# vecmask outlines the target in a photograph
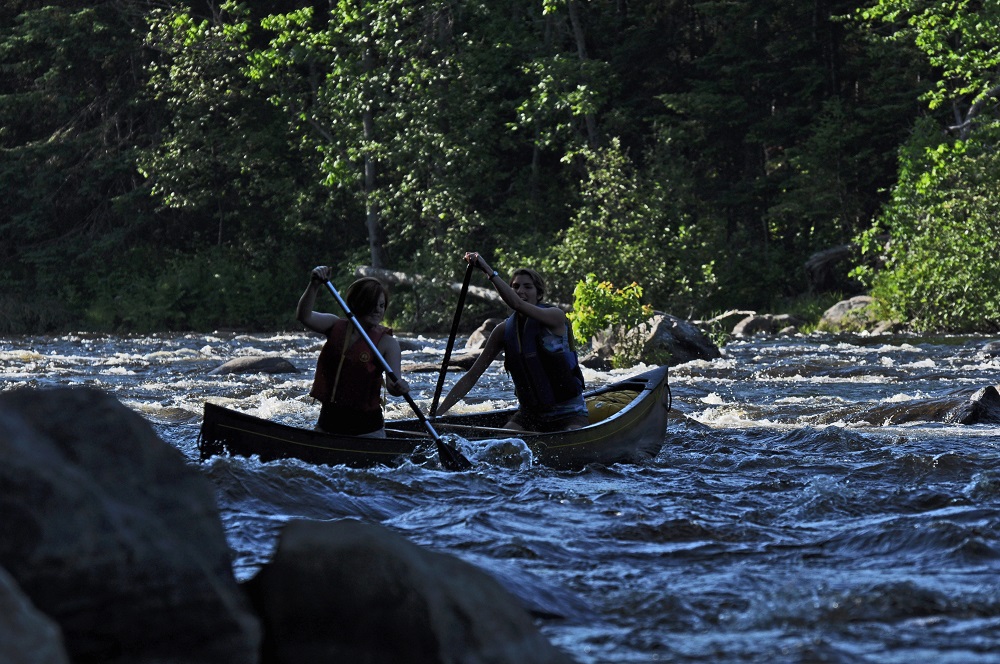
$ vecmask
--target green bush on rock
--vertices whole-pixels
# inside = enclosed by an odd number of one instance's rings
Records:
[[[572,331],[575,338],[589,340],[610,327],[619,338],[611,364],[617,368],[634,364],[641,351],[641,343],[628,343],[625,332],[648,320],[653,312],[652,306],[641,302],[643,288],[634,282],[623,288],[616,289],[609,281],[598,281],[595,274],[588,274],[585,280],[578,283],[574,291],[574,311],[568,315],[572,325]]]

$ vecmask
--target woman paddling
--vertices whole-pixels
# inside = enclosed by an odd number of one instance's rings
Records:
[[[443,400],[438,416],[444,414],[473,387],[480,377],[501,351],[505,351],[505,365],[514,382],[520,408],[504,427],[509,429],[546,432],[579,428],[588,425],[587,409],[583,398],[584,382],[576,354],[569,341],[569,329],[565,313],[557,307],[542,303],[545,287],[541,276],[533,270],[523,268],[516,270],[509,284],[476,252],[465,253],[465,260],[482,270],[504,301],[515,312],[492,331],[479,357],[463,377],[459,379]]]
[[[329,433],[385,437],[381,387],[384,383],[390,394],[400,396],[409,392],[409,385],[400,377],[397,383],[383,375],[383,369],[349,319],[313,310],[318,289],[331,279],[331,267],[319,266],[312,270],[309,285],[298,302],[296,317],[304,326],[327,337],[318,359],[315,377],[310,394],[321,402],[322,407],[316,428]],[[400,376],[401,352],[399,344],[390,329],[380,325],[388,303],[388,296],[382,284],[374,278],[363,278],[352,283],[347,290],[345,299],[349,309],[365,330],[396,376]]]

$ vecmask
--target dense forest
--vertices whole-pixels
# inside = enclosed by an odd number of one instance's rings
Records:
[[[0,189],[0,333],[39,333],[70,329],[131,331],[287,328],[313,265],[332,264],[344,285],[363,264],[426,277],[416,288],[395,288],[389,314],[395,325],[409,331],[440,330],[450,319],[455,296],[446,283],[463,279],[463,251],[480,250],[501,270],[533,265],[548,277],[551,299],[567,302],[589,273],[621,289],[637,284],[646,303],[682,317],[707,316],[731,307],[764,311],[807,309],[863,289],[875,296],[881,313],[924,331],[994,331],[999,323],[1000,161],[1000,3],[965,0],[331,0],[327,2],[1,1],[0,6]],[[804,269],[811,255],[837,247],[847,247],[846,258],[820,280]]]

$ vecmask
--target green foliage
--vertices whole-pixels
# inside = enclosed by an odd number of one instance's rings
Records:
[[[616,139],[605,149],[596,151],[584,150],[588,171],[576,216],[553,251],[551,272],[569,279],[581,274],[600,274],[603,280],[615,283],[642,283],[648,297],[661,308],[695,308],[700,299],[708,296],[714,288],[713,262],[708,247],[712,232],[710,225],[696,221],[691,205],[686,205],[687,194],[675,180],[659,176],[659,171],[647,174],[639,173]]]
[[[540,267],[550,281],[550,299],[567,301],[581,275],[592,273],[612,283],[640,283],[648,300],[679,315],[728,308],[758,308],[805,289],[800,266],[813,251],[845,242],[873,217],[895,177],[893,157],[927,89],[932,66],[945,73],[936,89],[960,110],[962,131],[978,129],[993,109],[990,82],[996,64],[995,3],[886,0],[863,22],[838,23],[836,16],[855,13],[857,0],[667,3],[642,1],[628,5],[558,0],[497,0],[488,3],[388,0],[324,3],[160,3],[124,2],[8,3],[0,16],[0,191],[0,283],[13,298],[0,308],[27,326],[47,329],[80,322],[111,327],[233,325],[279,320],[312,264],[335,264],[348,276],[356,263],[383,261],[386,267],[452,281],[461,278],[463,250],[480,250],[505,263]],[[422,291],[399,291],[398,324],[428,330],[450,319],[452,296],[438,283]],[[232,297],[230,265],[269,282],[256,284],[267,297]],[[901,27],[902,40],[868,41],[864,32]]]
[[[472,120],[465,106],[474,99],[463,95],[468,79],[455,52],[464,38],[443,34],[452,18],[450,5],[439,1],[415,4],[398,0],[371,0],[361,3],[335,3],[327,14],[310,7],[266,17],[261,23],[267,44],[249,51],[246,73],[284,114],[297,141],[320,156],[315,177],[325,185],[352,197],[354,205],[364,209],[373,265],[380,266],[397,246],[405,253],[435,237],[443,237],[449,223],[461,227],[476,221],[465,201],[463,186],[448,186],[462,169],[475,161],[459,135],[447,130],[448,123],[462,117]],[[481,171],[475,166],[464,173]]]
[[[224,246],[294,242],[320,230],[346,238],[357,225],[343,223],[335,210],[343,207],[344,199],[334,199],[315,177],[316,155],[296,145],[286,133],[286,119],[267,101],[241,71],[249,55],[250,25],[245,8],[227,1],[214,21],[197,18],[182,10],[154,10],[148,18],[150,29],[146,43],[160,55],[150,66],[150,92],[165,105],[170,117],[156,144],[141,153],[139,164],[156,198],[179,218],[172,230],[201,246],[206,242]],[[354,237],[363,238],[363,233],[355,231]]]
[[[995,257],[1000,246],[1000,233],[996,221],[1000,216],[1000,199],[996,194],[996,183],[1000,177],[1000,157],[995,148],[1000,135],[1000,126],[994,126],[991,131],[979,130],[976,142],[953,141],[924,148],[918,137],[913,148],[902,155],[900,180],[882,218],[860,239],[870,255],[879,254],[885,268],[860,267],[855,273],[871,286],[871,294],[880,302],[882,318],[906,321],[917,331],[996,332],[1000,318],[1000,293],[992,286],[1000,281],[1000,264]],[[876,239],[885,232],[891,237],[884,249]]]
[[[108,3],[68,3],[64,6],[29,3],[15,9],[10,2],[0,17],[0,146],[0,276],[4,291],[27,295],[23,300],[42,299],[58,292],[65,274],[77,274],[108,259],[126,238],[144,232],[151,218],[151,205],[131,195],[140,183],[133,166],[136,148],[149,140],[156,111],[141,94],[144,78],[134,63],[142,41],[133,33],[134,21],[142,18],[136,5],[125,2],[115,6]],[[54,320],[49,315],[38,320]]]
[[[91,287],[96,294],[86,308],[84,321],[89,329],[112,331],[127,330],[141,332],[200,330],[224,328],[273,329],[286,328],[294,324],[295,300],[306,282],[305,273],[292,272],[292,261],[277,261],[267,264],[234,250],[211,247],[195,253],[160,253],[145,249],[131,252],[105,273],[89,275],[82,285]],[[148,265],[160,265],[163,269],[149,270]]]
[[[684,174],[699,204],[698,219],[712,218],[720,233],[710,238],[720,298],[700,302],[702,311],[720,308],[769,308],[777,298],[807,290],[802,265],[812,253],[846,242],[877,212],[893,174],[892,156],[918,110],[914,100],[923,89],[926,70],[905,45],[892,43],[873,47],[856,32],[843,30],[835,17],[858,8],[854,1],[824,3],[827,14],[807,32],[800,29],[817,17],[815,4],[767,0],[760,2],[706,2],[693,5],[700,26],[691,51],[693,57],[676,59],[687,85],[665,87],[657,98],[669,112],[657,114],[658,145],[670,151],[671,163],[685,164]]]
[[[799,326],[799,331],[804,334],[808,334],[815,330],[824,313],[832,306],[845,299],[844,294],[836,292],[828,293],[805,293],[789,298],[779,300],[775,309],[775,313],[782,313],[791,315],[805,322]]]
[[[732,339],[731,330],[731,322],[727,327],[727,319],[723,319],[705,324],[700,324],[701,329],[711,341],[715,345],[720,348],[724,346]],[[714,319],[718,314],[714,314],[709,320]]]
[[[553,56],[534,60],[524,65],[524,73],[533,83],[527,97],[517,109],[517,121],[510,126],[515,129],[530,128],[537,129],[535,140],[539,146],[559,149],[565,146],[570,151],[582,145],[583,137],[578,130],[578,125],[584,117],[600,108],[603,92],[593,81],[608,81],[611,74],[606,64],[589,60],[581,63],[577,57],[565,53]]]
[[[593,274],[588,274],[584,280],[577,283],[574,293],[573,311],[568,314],[575,339],[589,340],[598,334],[610,328],[616,340],[612,364],[616,367],[628,367],[634,364],[642,350],[636,341],[629,343],[628,331],[647,321],[653,315],[652,305],[642,303],[643,289],[634,282],[624,288],[616,289],[609,281],[601,281]]]
[[[1000,6],[994,3],[899,0],[883,0],[857,14],[858,20],[876,30],[884,24],[893,27],[892,39],[912,43],[939,73],[934,87],[925,97],[931,109],[950,106],[956,122],[949,137],[936,120],[927,117],[919,123],[900,155],[899,176],[890,201],[872,228],[857,238],[869,261],[855,270],[855,275],[871,286],[882,319],[902,320],[918,331],[997,331],[1000,318],[1000,297],[992,286],[1000,276],[1000,263],[995,259],[1000,242],[996,221],[1000,208],[996,187],[1000,169],[997,147],[1000,143],[996,75],[1000,59]],[[883,246],[882,238],[887,235],[891,239]]]
[[[1000,65],[1000,4],[991,1],[983,2],[975,0],[880,0],[873,5],[856,11],[856,19],[870,26],[876,33],[881,25],[892,26],[888,39],[913,44],[921,51],[938,74],[933,89],[926,93],[925,98],[931,108],[938,108],[963,98],[974,104],[996,94],[996,72]]]
[[[27,301],[15,295],[3,293],[0,297],[0,335],[10,335],[21,334],[28,330],[41,331],[58,330],[63,329],[74,323],[76,319],[73,312],[59,299],[52,298],[42,301]]]

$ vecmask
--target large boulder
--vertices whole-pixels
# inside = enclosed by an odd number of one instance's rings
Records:
[[[655,312],[654,316],[636,331],[643,339],[642,360],[647,363],[676,365],[695,360],[713,360],[721,357],[721,352],[716,344],[699,328],[691,322],[663,312]],[[669,360],[665,362],[656,360],[668,355]]]
[[[346,520],[334,522],[292,521],[283,529],[274,558],[245,584],[265,627],[263,664],[298,664],[304,662],[363,662],[371,664],[467,662],[471,664],[559,664],[572,661],[540,634],[527,611],[490,576],[456,557],[424,550],[384,527]]]
[[[7,570],[31,602],[60,626],[67,652],[73,662],[148,664],[167,662],[251,664],[259,659],[260,626],[231,571],[230,553],[210,482],[189,466],[181,452],[159,439],[146,420],[105,393],[85,388],[61,388],[50,390],[19,390],[0,394],[0,565]]]
[[[657,311],[650,319],[634,328],[625,330],[608,330],[592,339],[592,352],[581,359],[581,364],[600,371],[611,366],[611,358],[622,348],[638,348],[638,363],[675,366],[697,359],[710,360],[721,357],[721,353],[717,345],[695,324],[666,313]]]
[[[828,332],[888,331],[887,325],[878,319],[872,308],[874,300],[871,296],[860,295],[837,303],[825,311],[817,326],[817,330]]]
[[[739,338],[751,337],[757,335],[770,335],[794,333],[805,321],[789,314],[751,314],[742,319],[732,330],[732,336]]]
[[[503,318],[488,318],[470,335],[466,342],[465,347],[465,352],[475,352],[480,351],[484,347],[489,336],[496,326],[505,321]]]

